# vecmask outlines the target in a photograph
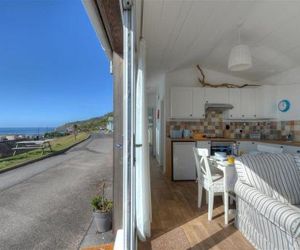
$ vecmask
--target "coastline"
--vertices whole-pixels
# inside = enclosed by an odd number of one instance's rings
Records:
[[[31,136],[42,135],[48,132],[51,132],[55,130],[55,127],[0,127],[0,136],[15,135],[20,135]]]

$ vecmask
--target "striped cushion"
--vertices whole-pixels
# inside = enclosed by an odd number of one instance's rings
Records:
[[[273,224],[280,228],[284,232],[294,237],[299,237],[300,229],[300,211],[297,207],[288,204],[284,204],[279,201],[262,194],[254,188],[238,182],[235,187],[235,192],[237,196],[252,206],[251,210],[263,216]],[[274,230],[270,230],[270,228],[266,228],[262,221],[256,221],[255,226],[259,229],[261,233],[265,232],[269,239],[275,242],[277,240],[277,236]],[[239,214],[245,217],[249,216],[249,211],[242,210],[239,206]],[[257,218],[249,218],[253,220]]]
[[[300,204],[300,172],[293,155],[287,154],[282,154],[262,153],[264,154],[250,155],[244,155],[236,160],[236,166],[238,177],[241,182],[254,187],[264,194],[286,203],[296,204]]]

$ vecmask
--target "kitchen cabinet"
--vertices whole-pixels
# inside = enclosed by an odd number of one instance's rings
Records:
[[[211,141],[197,141],[196,143],[196,147],[198,148],[207,149],[208,153],[208,155],[211,155]]]
[[[256,94],[255,109],[256,118],[264,118],[266,117],[265,108],[265,96],[262,87],[257,87],[255,91],[256,91],[255,96]]]
[[[192,96],[193,96],[191,88],[175,87],[171,89],[171,117],[174,118],[191,118],[192,116],[193,109]]]
[[[212,103],[218,103],[223,104],[223,103],[227,104],[228,102],[228,89],[226,88],[205,88],[205,102]]]
[[[171,90],[170,107],[171,105],[171,118],[184,119],[199,119],[205,117],[205,113],[204,92],[202,88],[196,87],[172,87]]]
[[[229,89],[229,104],[233,105],[233,109],[228,110],[228,118],[231,119],[240,119],[241,117],[241,105],[240,107],[241,101],[241,90],[238,88],[232,88],[234,89]]]
[[[192,90],[192,118],[194,119],[201,118],[205,118],[205,106],[204,93],[203,88],[195,87],[193,87]]]
[[[193,147],[195,147],[195,142],[173,142],[173,180],[195,180],[196,178],[196,165],[193,151]]]
[[[274,86],[270,86],[267,85],[256,88],[256,99],[255,103],[256,113],[257,118],[266,118],[271,119],[276,118],[277,108],[276,98],[276,94],[274,92]]]
[[[170,95],[170,117],[176,119],[200,119],[205,117],[205,103],[224,103],[233,105],[233,109],[227,111],[223,114],[225,119],[259,119],[272,118],[276,117],[277,104],[274,95],[273,86],[260,86],[262,87],[231,88],[233,89],[219,88],[182,87],[172,87]]]
[[[241,114],[241,118],[246,119],[252,119],[256,118],[255,106],[256,100],[256,92],[255,88],[244,88],[242,89],[241,90],[241,95],[240,99],[241,101],[240,105],[241,111],[240,109]]]
[[[227,111],[225,118],[230,119],[271,119],[276,117],[276,105],[273,88],[272,86],[263,86],[259,87],[252,88],[234,89],[229,89],[229,104],[231,104],[235,107],[231,110]]]
[[[247,153],[255,151],[257,151],[257,143],[252,141],[237,141],[238,148],[239,152],[243,153]]]
[[[260,109],[256,108],[256,99],[257,101],[256,94],[256,88],[245,88],[241,89],[237,88],[232,88],[234,89],[229,89],[228,94],[229,98],[228,99],[228,103],[232,105],[233,105],[233,109],[227,111],[224,115],[225,118],[230,119],[253,119],[257,118],[256,111]]]

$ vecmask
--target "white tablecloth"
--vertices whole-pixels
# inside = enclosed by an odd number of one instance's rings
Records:
[[[236,169],[234,164],[228,164],[228,162],[226,161],[221,161],[217,160],[212,157],[211,157],[215,162],[217,166],[217,168],[223,172],[224,176],[224,185],[225,191],[234,191],[234,187],[237,180],[237,174]]]

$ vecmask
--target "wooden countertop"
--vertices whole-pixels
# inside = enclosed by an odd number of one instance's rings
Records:
[[[289,141],[279,140],[269,140],[261,139],[263,140],[253,139],[240,139],[222,138],[204,138],[200,139],[186,138],[181,138],[173,139],[169,137],[166,138],[172,142],[187,142],[206,141],[251,141],[255,142],[268,143],[282,145],[295,146],[299,146],[300,148],[300,142]]]

